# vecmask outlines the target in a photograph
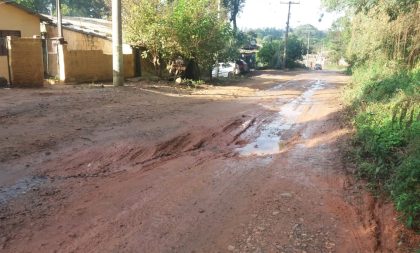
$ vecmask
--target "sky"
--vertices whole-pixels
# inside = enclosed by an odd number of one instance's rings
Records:
[[[281,2],[288,2],[288,0],[246,0],[243,11],[239,14],[237,22],[240,29],[273,27],[280,28],[285,28],[286,26],[288,9],[288,4],[281,4]],[[290,23],[291,27],[307,24],[311,24],[321,30],[328,30],[334,20],[338,18],[340,14],[334,13],[328,13],[322,10],[321,0],[294,0],[294,2],[300,2],[300,4],[293,4],[291,7],[291,18]],[[324,12],[324,15],[321,22],[318,21],[320,17]]]

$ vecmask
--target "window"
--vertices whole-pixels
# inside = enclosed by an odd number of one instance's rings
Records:
[[[21,37],[21,33],[20,31],[8,30],[0,30],[0,56],[6,56],[7,54],[6,41],[6,37],[9,36]]]

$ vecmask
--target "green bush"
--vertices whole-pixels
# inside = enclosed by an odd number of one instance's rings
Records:
[[[420,100],[420,66],[410,70],[396,68],[397,64],[376,62],[353,69],[353,81],[351,87],[346,91],[346,96],[350,105],[354,111],[354,118],[353,122],[356,130],[355,141],[355,153],[359,168],[358,172],[360,176],[368,180],[370,184],[377,190],[389,193],[395,203],[397,210],[401,211],[408,227],[420,229]]]

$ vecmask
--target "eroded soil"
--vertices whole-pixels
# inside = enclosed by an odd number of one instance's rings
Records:
[[[283,72],[266,71],[232,85],[206,86],[197,90],[143,82],[129,84],[121,88],[90,86],[64,87],[58,86],[36,90],[0,90],[0,248],[2,252],[289,252],[409,252],[419,244],[419,237],[401,226],[391,204],[373,199],[351,175],[352,166],[343,162],[343,148],[350,132],[341,122],[343,107],[340,102],[341,89],[349,78],[334,72]]]

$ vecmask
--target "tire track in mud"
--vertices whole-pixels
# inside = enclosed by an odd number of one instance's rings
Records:
[[[108,151],[102,147],[93,147],[88,150],[84,150],[73,154],[63,160],[53,161],[43,166],[54,169],[42,170],[40,174],[20,180],[15,184],[8,187],[0,187],[0,204],[5,204],[12,199],[35,188],[41,187],[54,181],[73,179],[85,179],[102,177],[106,177],[120,173],[124,173],[126,169],[121,170],[116,168],[126,167],[137,168],[145,171],[150,170],[164,163],[169,161],[202,149],[210,150],[214,147],[222,147],[225,152],[222,156],[229,156],[228,146],[234,142],[256,122],[256,117],[242,115],[240,118],[234,119],[222,126],[220,131],[215,131],[209,130],[203,135],[203,131],[193,131],[178,135],[166,141],[161,142],[153,147],[140,146],[133,144],[120,144],[116,147],[111,146]],[[57,171],[64,163],[65,167]],[[215,157],[213,153],[207,156]],[[62,173],[62,171],[70,173]]]

